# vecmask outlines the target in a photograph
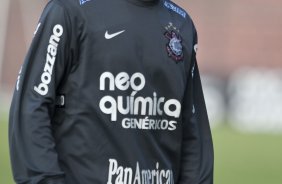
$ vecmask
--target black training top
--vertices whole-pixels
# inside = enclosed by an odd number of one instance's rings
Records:
[[[132,184],[213,184],[213,149],[211,136],[196,59],[197,39],[196,31],[188,14],[181,8],[169,0],[51,0],[43,11],[30,48],[18,77],[10,112],[10,127],[9,132],[12,167],[15,181],[20,184]]]

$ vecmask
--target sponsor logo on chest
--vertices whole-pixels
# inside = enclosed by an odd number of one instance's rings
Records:
[[[181,103],[176,99],[168,99],[162,96],[160,98],[157,93],[158,92],[153,92],[152,96],[146,96],[146,97],[138,95],[146,85],[146,81],[145,76],[141,73],[135,73],[130,76],[127,72],[120,72],[115,76],[110,72],[103,72],[100,77],[100,90],[103,91],[117,91],[115,90],[124,91],[131,95],[125,96],[121,95],[117,96],[113,96],[107,95],[101,98],[99,105],[100,108],[103,113],[109,115],[112,122],[116,122],[119,115],[124,117],[121,121],[122,127],[126,129],[136,129],[159,130],[169,130],[171,131],[176,129],[177,122],[176,120],[180,117],[181,107]]]
[[[160,164],[156,161],[155,168],[151,169],[142,169],[139,164],[139,162],[136,162],[136,166],[132,168],[133,167],[126,167],[119,165],[118,161],[115,159],[109,159],[109,163],[108,178],[107,184],[174,184],[173,171],[169,169],[164,169],[160,168]]]

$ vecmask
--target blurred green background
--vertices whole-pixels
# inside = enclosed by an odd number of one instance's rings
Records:
[[[213,134],[215,154],[215,184],[281,184],[282,180],[282,148],[281,144],[282,139],[282,135],[252,134],[247,134],[239,133],[225,125],[212,130]],[[0,184],[13,184],[8,151],[8,131],[7,114],[1,114],[0,129]]]

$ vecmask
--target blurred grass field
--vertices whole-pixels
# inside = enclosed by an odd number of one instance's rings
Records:
[[[12,177],[10,163],[9,155],[8,140],[8,122],[7,124],[8,119],[7,114],[1,113],[1,110],[0,113],[0,184],[14,184]]]
[[[215,153],[215,184],[282,184],[282,135],[247,134],[239,133],[226,126],[219,128],[213,130],[213,134]],[[6,115],[0,114],[0,184],[13,184],[8,153],[8,137],[7,129],[8,131],[7,117]]]

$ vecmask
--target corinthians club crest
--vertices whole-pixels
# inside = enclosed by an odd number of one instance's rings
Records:
[[[166,27],[165,27],[167,31],[165,32],[165,36],[169,41],[166,45],[166,49],[168,53],[168,56],[175,60],[177,62],[183,61],[183,57],[182,42],[181,37],[176,33],[180,31],[176,29],[177,28],[173,26],[172,23],[168,23],[170,24]]]

